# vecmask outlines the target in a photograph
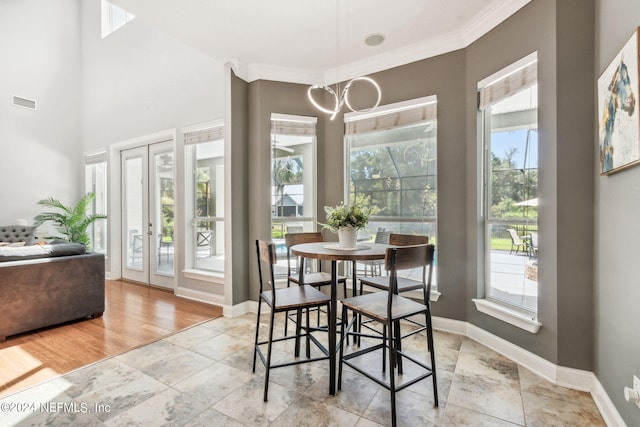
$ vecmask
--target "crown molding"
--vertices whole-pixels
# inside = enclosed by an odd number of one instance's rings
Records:
[[[385,53],[368,57],[345,65],[338,68],[331,68],[324,72],[325,84],[331,84],[341,81],[349,80],[355,77],[360,76],[367,75],[397,67],[457,50],[465,47],[459,32],[451,32],[434,38],[409,45],[402,48],[392,50]]]
[[[461,36],[464,41],[466,47],[477,40],[528,4],[532,0],[495,0],[474,17],[475,18],[461,28]]]
[[[291,83],[308,84],[312,84],[321,80],[323,76],[322,72],[317,72],[305,69],[300,69],[281,67],[269,64],[253,63],[247,67],[247,81],[250,82],[257,80],[270,80]]]

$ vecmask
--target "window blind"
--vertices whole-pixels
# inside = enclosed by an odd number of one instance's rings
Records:
[[[184,145],[196,144],[210,141],[219,140],[224,138],[224,126],[216,126],[211,128],[190,132],[186,132],[184,135]]]
[[[481,111],[521,91],[533,86],[537,83],[537,60],[536,60],[478,89],[479,99],[478,104]]]
[[[95,164],[100,163],[107,162],[107,153],[105,152],[101,152],[103,153],[99,153],[85,156],[85,164]]]
[[[316,126],[315,121],[296,121],[271,118],[271,134],[305,136],[315,136],[316,132]]]
[[[436,121],[437,107],[437,102],[430,103],[421,105],[416,107],[398,110],[373,116],[366,116],[360,119],[356,118],[345,123],[345,134],[349,135],[360,134],[409,126],[430,121]]]

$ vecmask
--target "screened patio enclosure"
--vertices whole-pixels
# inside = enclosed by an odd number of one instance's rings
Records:
[[[368,226],[368,232],[374,234],[379,227],[398,233],[428,235],[435,244],[436,236],[437,198],[437,164],[436,141],[437,126],[433,120],[425,123],[383,131],[346,136],[350,149],[350,201],[363,204],[373,210]]]

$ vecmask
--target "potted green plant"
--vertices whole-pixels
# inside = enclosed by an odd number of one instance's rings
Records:
[[[59,210],[58,212],[44,212],[34,217],[34,225],[39,226],[48,221],[53,222],[57,231],[65,237],[53,236],[47,238],[56,238],[84,244],[89,248],[91,247],[91,241],[87,230],[89,226],[99,219],[106,219],[107,215],[97,214],[88,214],[89,208],[95,197],[95,193],[91,192],[81,198],[75,206],[71,207],[65,205],[58,200],[51,197],[47,199],[40,200],[37,204]]]
[[[369,209],[358,204],[350,205],[345,205],[343,201],[340,205],[334,207],[326,206],[324,208],[327,218],[327,222],[321,225],[325,228],[338,233],[339,241],[340,246],[346,248],[352,248],[356,247],[357,237],[358,230],[365,228],[368,222],[371,213]]]

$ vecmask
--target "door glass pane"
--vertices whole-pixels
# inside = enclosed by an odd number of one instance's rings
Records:
[[[486,161],[487,169],[487,233],[488,297],[512,305],[529,312],[537,312],[538,244],[538,142],[537,119],[537,85],[493,105],[486,111],[488,127],[489,148]]]
[[[133,269],[142,271],[143,267],[143,239],[146,235],[146,231],[143,226],[143,206],[142,181],[142,157],[126,158],[125,167],[124,197],[126,205],[125,216],[125,221],[127,244],[127,267]]]
[[[156,229],[156,255],[157,259],[156,268],[156,272],[173,275],[174,271],[174,214],[175,210],[174,193],[174,180],[173,175],[174,162],[172,150],[161,153],[156,153],[153,158],[154,164],[154,198],[153,215],[155,219]]]

